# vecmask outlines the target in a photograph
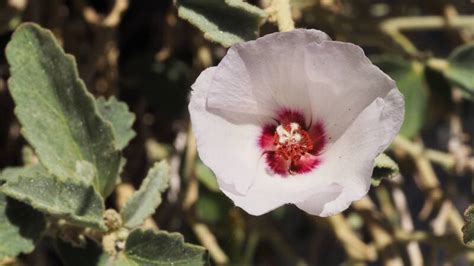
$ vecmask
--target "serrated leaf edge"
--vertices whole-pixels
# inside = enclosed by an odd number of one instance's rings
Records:
[[[119,109],[125,113],[126,113],[126,118],[125,116],[127,126],[132,130],[130,130],[131,134],[129,136],[130,140],[134,138],[136,136],[136,132],[132,129],[133,123],[134,123],[136,119],[136,115],[132,112],[130,111],[129,106],[125,103],[121,101],[120,101],[114,96],[112,96],[107,99],[104,97],[98,97],[96,100],[96,105],[100,104],[100,102],[102,102],[106,104],[115,104]],[[98,109],[98,107],[96,106],[99,116],[112,127],[114,135],[114,140],[115,146],[117,150],[122,150],[127,146],[121,147],[118,144],[118,138],[117,138],[115,130],[111,122],[104,118]]]
[[[91,222],[91,216],[77,216],[72,213],[57,211],[47,206],[37,203],[25,196],[16,192],[10,191],[7,189],[10,184],[16,184],[20,183],[20,179],[25,178],[20,175],[15,178],[8,180],[4,184],[0,185],[0,192],[6,195],[19,201],[29,205],[40,212],[50,214],[54,216],[58,216],[74,224],[88,226],[96,228],[103,231],[107,231],[107,228],[101,219],[101,223]],[[86,183],[78,180],[69,179],[67,182],[71,184],[80,185],[80,186],[89,187]],[[52,178],[61,183],[66,182],[61,178],[51,175]],[[100,201],[102,209],[106,210],[105,209],[105,205],[103,201]],[[100,197],[95,188],[91,187],[94,191]]]
[[[11,38],[12,39],[21,32],[22,28],[32,27],[39,31],[49,36],[52,40],[53,45],[61,51],[65,56],[66,60],[73,65],[73,73],[74,81],[78,83],[82,90],[85,96],[91,101],[92,111],[96,118],[100,120],[104,123],[104,129],[109,131],[111,136],[114,138],[112,142],[115,142],[115,137],[113,128],[110,122],[104,120],[100,114],[97,107],[94,96],[88,91],[82,79],[80,78],[79,73],[77,68],[77,64],[74,56],[65,52],[64,50],[57,41],[53,33],[48,29],[43,28],[38,25],[39,24],[28,22],[23,23],[16,29]],[[113,190],[115,186],[116,181],[119,176],[120,167],[120,163],[118,163],[118,168],[116,172],[116,176],[114,182],[109,182],[111,183],[110,188],[104,191],[101,190],[100,193],[104,196],[109,195]],[[32,147],[36,149],[35,145],[30,141],[30,137],[28,132],[24,130],[24,128],[22,125],[21,133]],[[100,176],[93,181],[96,183],[97,189],[102,188]],[[7,54],[12,42],[10,41],[7,45],[5,49],[5,54]],[[18,112],[19,112],[16,106],[14,110],[16,117],[18,117]],[[9,87],[13,80],[11,76],[8,80]],[[120,150],[117,149],[115,145],[114,146],[115,152],[120,154]],[[37,156],[39,160],[42,161],[41,156]]]
[[[169,166],[166,161],[162,161],[154,164],[150,169],[146,177],[143,181],[141,185],[139,190],[135,192],[132,196],[126,203],[123,207],[120,213],[123,219],[122,211],[127,209],[134,199],[140,195],[140,193],[144,193],[146,191],[147,187],[153,176],[153,171],[163,171],[167,173],[166,178],[167,178],[165,186],[160,189],[157,193],[161,193],[155,198],[155,201],[145,213],[148,213],[147,217],[151,215],[156,211],[156,209],[162,201],[162,197],[161,194],[168,188],[169,184],[170,176],[170,171]],[[127,220],[124,220],[124,225],[129,228],[135,227],[140,225],[131,224],[133,225],[127,224]]]
[[[469,226],[472,225],[474,221],[470,219],[469,215],[470,216],[473,215],[474,217],[474,204],[472,204],[468,206],[468,208],[464,211],[464,215],[465,221],[466,221],[461,230],[462,230],[463,234],[463,241],[466,245],[473,246],[474,246],[474,239],[467,239],[467,231]]]
[[[201,31],[206,39],[210,41],[219,43],[225,47],[229,47],[236,43],[220,40],[222,39],[212,37],[212,35],[207,32],[205,28],[198,23],[196,21],[193,17],[188,15],[190,14],[199,15],[194,10],[186,8],[187,7],[182,8],[177,0],[176,4],[178,11],[178,16],[182,19],[187,21]],[[264,24],[268,16],[266,12],[258,7],[242,1],[237,1],[225,0],[224,3],[233,8],[238,8],[248,12],[254,15],[258,16],[258,25],[259,27]],[[235,34],[229,33],[228,34],[236,36]],[[254,33],[258,36],[258,31]],[[208,21],[208,19],[205,20]]]
[[[169,232],[161,230],[157,232],[151,229],[146,230],[142,229],[135,229],[130,233],[129,238],[133,233],[137,232],[141,233],[144,235],[151,235],[156,236],[163,235],[170,238],[174,238],[179,241],[182,246],[186,248],[201,249],[199,250],[207,254],[207,249],[201,246],[192,244],[185,242],[184,236],[182,234],[175,232]],[[127,245],[124,250],[124,257],[130,258],[136,261],[143,262],[149,262],[153,263],[153,261],[145,259],[135,256],[127,254]],[[177,264],[181,263],[185,263],[189,261],[185,259],[181,260],[177,260],[172,262]]]

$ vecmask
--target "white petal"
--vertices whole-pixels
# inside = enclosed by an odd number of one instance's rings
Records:
[[[343,187],[335,182],[330,178],[334,169],[331,167],[325,167],[324,162],[320,167],[310,173],[284,177],[276,175],[271,175],[267,172],[265,163],[262,159],[258,166],[256,178],[246,194],[242,194],[236,193],[224,185],[220,184],[221,189],[228,197],[232,199],[235,205],[242,208],[248,213],[254,215],[261,215],[285,204],[292,203],[300,203],[320,192],[327,196],[324,198],[320,198],[322,202],[313,203],[322,205],[335,199],[337,195],[342,192]],[[314,209],[319,208],[314,205]]]
[[[230,110],[237,112],[260,114],[275,116],[275,110],[283,108],[290,108],[307,113],[311,110],[306,84],[307,77],[304,68],[304,50],[306,45],[310,43],[319,43],[330,38],[325,33],[315,30],[298,29],[290,32],[269,34],[256,40],[236,45],[230,49],[219,65],[211,85],[208,101],[208,106],[216,108]]]
[[[307,198],[316,194],[320,195],[317,202],[313,202],[311,208],[315,212],[323,208],[324,204],[336,199],[342,191],[343,187],[336,183],[330,183],[323,180],[317,180],[313,179],[313,185],[311,190],[303,184],[307,184],[310,179],[302,180],[304,176],[295,176],[284,178],[277,176],[273,177],[260,173],[259,178],[258,177],[245,195],[240,195],[226,189],[226,187],[221,185],[221,189],[228,197],[232,199],[235,205],[243,209],[248,213],[252,215],[261,215],[277,208],[285,204],[299,202]]]
[[[268,175],[265,170],[265,164],[261,162],[258,168],[257,177],[245,195],[239,194],[221,185],[221,189],[238,206],[253,215],[260,215],[288,203],[294,203],[300,208],[314,215],[327,216],[340,212],[347,208],[352,201],[359,199],[366,194],[370,186],[375,157],[389,145],[400,128],[404,113],[404,103],[403,98],[398,89],[392,89],[384,99],[380,98],[375,99],[355,120],[338,140],[329,147],[322,156],[322,164],[310,173],[286,177]]]
[[[340,212],[344,210],[349,206],[351,202],[359,199],[368,193],[371,183],[371,177],[374,165],[374,158],[388,146],[398,132],[402,123],[404,114],[404,102],[403,97],[397,89],[392,89],[385,98],[378,98],[367,107],[356,119],[336,142],[325,152],[324,157],[325,162],[322,166],[321,172],[328,168],[333,169],[329,176],[319,178],[328,178],[343,187],[342,193],[334,200],[325,204],[320,213],[314,213],[310,207],[312,203],[312,197],[296,206],[308,212],[322,216],[329,216]]]
[[[319,191],[316,192],[304,201],[296,204],[298,208],[302,209],[308,213],[314,215],[320,215],[324,209],[326,204],[337,199],[341,194],[343,190],[342,186],[334,182],[333,184],[323,188]]]
[[[254,115],[244,115],[210,108],[206,106],[206,98],[209,92],[211,82],[216,70],[216,66],[203,71],[194,84],[189,107],[193,129],[196,138],[199,155],[202,161],[209,166],[220,180],[220,182],[235,193],[245,193],[255,177],[256,169],[261,157],[261,152],[258,147],[257,142],[260,134],[262,122],[265,118]]]
[[[307,45],[306,49],[305,64],[309,79],[309,97],[312,101],[313,117],[324,121],[326,129],[331,141],[335,141],[348,127],[364,109],[378,97],[384,98],[389,91],[396,87],[395,82],[378,68],[370,62],[360,47],[353,44],[334,41],[324,41],[321,43],[314,43]]]
[[[353,201],[365,195],[369,188],[374,159],[390,142],[400,127],[403,117],[403,99],[390,78],[370,63],[360,48],[354,45],[322,40],[328,38],[325,34],[315,31],[297,30],[289,33],[277,33],[231,48],[219,66],[204,71],[193,86],[193,92],[189,106],[200,157],[216,174],[221,189],[237,205],[251,214],[260,215],[287,203],[293,203],[310,213],[325,216],[342,211]],[[309,118],[314,117],[323,121],[331,138],[329,146],[324,152],[321,165],[310,173],[282,178],[268,173],[257,142],[262,127],[281,107],[303,111]]]

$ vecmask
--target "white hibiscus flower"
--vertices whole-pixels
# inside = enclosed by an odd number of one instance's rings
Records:
[[[370,62],[361,48],[355,45],[331,40],[325,33],[315,30],[298,29],[294,31],[270,34],[253,41],[232,46],[218,66],[209,68],[202,72],[193,86],[189,109],[200,159],[215,172],[221,190],[238,206],[253,215],[261,215],[282,205],[290,203],[311,214],[325,216],[336,214],[346,209],[352,202],[364,196],[369,190],[375,157],[387,147],[399,130],[404,117],[404,100],[393,80]]]

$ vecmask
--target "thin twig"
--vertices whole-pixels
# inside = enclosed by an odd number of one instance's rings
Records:
[[[293,29],[295,28],[291,10],[290,0],[273,0],[269,8],[266,9],[270,16],[270,20],[276,20],[278,27],[281,32],[294,30]]]
[[[180,131],[177,135],[174,142],[175,154],[171,157],[170,162],[170,172],[171,176],[170,183],[170,188],[168,194],[168,200],[171,202],[176,202],[178,199],[179,192],[181,188],[181,181],[180,177],[179,170],[181,163],[181,156],[185,148],[187,139],[187,133]]]
[[[407,201],[405,195],[401,189],[396,185],[392,190],[393,200],[394,198],[394,203],[400,216],[401,227],[404,231],[409,233],[414,231],[414,227],[413,220],[409,211]],[[418,266],[424,265],[423,260],[423,256],[419,245],[417,241],[412,241],[407,244],[407,251],[410,259],[411,265]]]
[[[415,241],[429,244],[433,246],[439,247],[443,247],[443,249],[448,251],[454,254],[457,254],[467,252],[472,252],[472,249],[458,241],[457,237],[451,235],[447,235],[437,236],[427,232],[423,231],[406,232],[401,230],[396,232],[395,233],[395,237],[398,242],[403,243]]]
[[[188,221],[194,233],[202,245],[207,248],[211,257],[217,265],[226,265],[229,263],[229,259],[223,250],[219,245],[214,235],[208,227],[204,223],[200,223],[189,217],[188,216]]]
[[[355,262],[371,261],[375,260],[377,255],[375,250],[373,246],[366,245],[363,241],[358,238],[351,228],[342,214],[336,214],[338,215],[331,216],[326,219],[332,228],[337,238],[338,238],[350,259]]]
[[[459,16],[451,18],[449,20],[442,16],[418,16],[416,17],[405,17],[391,18],[383,21],[380,27],[382,31],[388,35],[402,47],[408,54],[413,55],[419,54],[418,50],[415,46],[401,31],[406,30],[427,30],[443,28],[462,28],[473,27],[474,23],[474,16]]]
[[[412,141],[400,135],[398,135],[393,142],[394,147],[399,148],[404,151],[408,153],[412,157],[418,156],[422,154],[428,159],[433,162],[443,167],[447,170],[453,170],[455,166],[456,162],[455,157],[451,154],[437,150],[429,149],[426,148],[422,145],[418,143]]]
[[[443,28],[468,28],[474,26],[474,16],[460,16],[453,18],[448,21],[445,17],[441,16],[417,16],[415,17],[405,17],[391,18],[386,20],[382,22],[381,27],[384,31],[391,31],[414,30],[427,30]]]
[[[201,244],[208,249],[211,257],[217,265],[225,265],[229,263],[229,259],[223,250],[219,245],[214,235],[208,227],[203,223],[198,222],[194,217],[194,209],[192,208],[198,199],[199,195],[199,184],[194,173],[195,163],[197,154],[195,137],[192,133],[191,125],[189,124],[186,141],[186,149],[184,161],[184,175],[186,182],[186,189],[182,205],[183,209],[186,213],[186,219]]]
[[[360,200],[353,203],[353,208],[364,217],[364,221],[365,221],[373,239],[375,243],[376,248],[384,263],[384,265],[390,266],[394,266],[403,265],[403,261],[399,253],[398,247],[394,245],[394,240],[392,235],[382,226],[383,222],[380,219],[380,215],[375,214],[376,207],[375,205],[368,196],[366,196]]]
[[[128,0],[115,0],[115,3],[110,12],[110,13],[105,16],[98,14],[93,8],[89,6],[82,0],[75,0],[76,5],[82,12],[84,19],[89,23],[93,25],[105,27],[110,28],[114,28],[120,23],[123,12],[128,8],[129,2]]]
[[[439,181],[429,161],[423,152],[419,152],[425,149],[420,141],[418,144],[419,149],[410,148],[410,145],[406,145],[407,142],[398,136],[394,142],[395,147],[404,148],[411,155],[420,173],[419,185],[421,190],[427,195],[427,200],[425,206],[420,215],[421,219],[426,219],[431,212],[432,206],[443,206],[441,201],[443,198],[443,192],[440,186]],[[450,205],[446,211],[447,218],[447,222],[453,230],[460,244],[462,244],[462,233],[461,229],[464,223],[462,216],[449,200],[445,200],[444,203]]]
[[[393,143],[394,147],[405,151],[411,156],[415,163],[418,170],[419,175],[417,177],[419,176],[417,184],[420,188],[427,196],[425,204],[420,214],[420,219],[426,219],[434,208],[440,206],[443,193],[440,187],[439,181],[430,162],[426,156],[424,152],[424,147],[421,141],[417,143],[412,142],[407,139],[397,135]]]
[[[287,240],[278,228],[276,228],[271,220],[263,219],[257,220],[258,227],[257,227],[262,237],[268,239],[273,246],[277,251],[277,253],[285,257],[288,261],[289,265],[302,266],[310,265],[296,252],[294,247]]]
[[[187,180],[187,186],[185,196],[183,202],[183,210],[187,211],[195,204],[198,199],[199,195],[199,184],[194,174],[195,163],[197,154],[195,137],[192,132],[191,125],[189,125],[187,136],[186,148],[184,166],[184,176]]]

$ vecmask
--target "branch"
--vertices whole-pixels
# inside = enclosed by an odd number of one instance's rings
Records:
[[[338,214],[333,216],[327,217],[326,220],[331,226],[336,236],[340,241],[348,256],[355,262],[370,261],[374,261],[377,255],[375,249],[371,246],[367,245],[357,237],[347,222],[345,218],[342,214]]]
[[[448,19],[442,16],[419,16],[415,17],[401,17],[388,19],[382,22],[380,26],[381,30],[388,35],[404,49],[408,54],[413,55],[419,54],[418,50],[410,40],[400,32],[406,30],[416,31],[417,30],[427,30],[445,28],[464,28],[473,27],[474,23],[474,16],[457,16]]]
[[[276,21],[278,25],[279,31],[283,32],[284,31],[290,31],[294,29],[295,28],[293,19],[292,18],[291,8],[290,1],[288,0],[273,0],[269,8],[266,9],[267,13],[269,13],[270,19],[272,21]]]
[[[448,153],[436,150],[430,149],[425,148],[422,144],[414,142],[400,135],[397,135],[393,142],[393,146],[402,150],[408,153],[412,157],[424,156],[431,161],[443,167],[449,171],[455,168],[456,161],[454,156]]]
[[[402,265],[403,261],[400,255],[398,248],[394,243],[394,238],[387,229],[383,227],[383,221],[380,214],[375,211],[376,209],[375,205],[369,197],[365,196],[364,198],[353,203],[353,208],[364,217],[364,220],[374,241],[377,250],[384,262],[384,265],[389,266]]]

